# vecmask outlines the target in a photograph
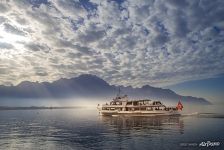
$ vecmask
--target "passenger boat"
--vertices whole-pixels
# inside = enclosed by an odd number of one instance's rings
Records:
[[[158,101],[153,101],[149,99],[129,100],[127,95],[121,96],[119,96],[119,94],[108,104],[108,103],[102,105],[98,104],[97,108],[99,112],[100,115],[111,116],[118,116],[122,115],[129,116],[146,116],[165,115],[180,115],[180,111],[178,111],[183,109],[183,106],[180,101],[178,103],[176,107],[169,107],[165,106],[162,102]]]

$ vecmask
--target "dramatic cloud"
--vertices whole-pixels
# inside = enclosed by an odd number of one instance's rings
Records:
[[[0,84],[17,84],[22,81],[26,80],[33,81],[52,81],[63,77],[68,78],[74,77],[85,73],[94,74],[104,79],[112,84],[119,84],[137,86],[148,84],[156,86],[163,86],[191,80],[195,80],[212,77],[224,73],[224,0],[196,0],[192,1],[184,0],[124,0],[120,1],[110,0],[105,1],[97,0],[84,1],[80,0],[26,0],[12,1],[4,0],[0,2]]]

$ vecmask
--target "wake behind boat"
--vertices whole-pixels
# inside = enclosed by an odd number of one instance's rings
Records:
[[[119,96],[119,94],[108,104],[106,103],[107,104],[100,105],[98,104],[97,108],[100,114],[100,115],[113,116],[125,115],[126,116],[145,116],[164,115],[180,115],[179,110],[183,110],[183,106],[180,101],[178,103],[176,107],[168,107],[163,104],[159,101],[153,101],[149,99],[129,100],[127,95],[121,96]],[[119,92],[120,94],[120,89]]]

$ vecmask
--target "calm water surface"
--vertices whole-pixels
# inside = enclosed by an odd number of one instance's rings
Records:
[[[19,149],[24,150],[46,149],[53,150],[71,150],[75,149],[79,150],[86,149],[126,149],[131,150],[138,149],[152,149],[159,150],[168,149],[224,149],[224,119],[223,115],[206,114],[196,115],[193,114],[180,117],[106,117],[98,116],[96,109],[79,108],[81,109],[47,110],[16,110],[0,111],[0,149],[5,150],[15,150]],[[220,142],[220,146],[212,147],[199,147],[199,143],[208,141],[215,142]]]

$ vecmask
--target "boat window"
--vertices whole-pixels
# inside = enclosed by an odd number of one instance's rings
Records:
[[[132,105],[132,102],[127,102],[127,105]]]
[[[110,110],[110,108],[104,107],[103,106],[102,110]]]
[[[154,109],[151,107],[147,107],[148,112],[149,111],[152,111]]]
[[[144,103],[145,102],[141,101],[140,100],[139,105],[143,105]]]
[[[132,105],[138,105],[138,102],[136,101],[132,103],[134,104]]]
[[[142,108],[140,109],[142,110],[146,110],[146,108],[144,107]]]
[[[160,110],[159,107],[156,107],[155,110]]]

